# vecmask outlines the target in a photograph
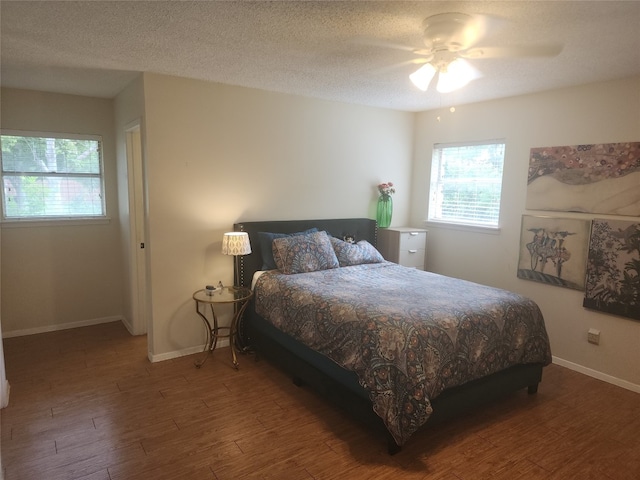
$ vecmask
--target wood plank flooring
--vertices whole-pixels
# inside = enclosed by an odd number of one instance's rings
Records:
[[[119,322],[89,327],[4,340],[7,374],[11,387],[10,405],[0,412],[3,462],[6,480],[64,480],[276,479],[299,480],[361,479],[502,480],[600,479],[624,480],[640,478],[640,395],[554,365],[547,367],[538,394],[529,397],[524,390],[488,407],[451,422],[422,430],[395,456],[387,455],[384,441],[308,390],[294,386],[289,378],[265,361],[241,355],[239,372],[231,368],[229,348],[219,349],[200,370],[193,367],[194,355],[153,364],[146,359],[146,337],[132,337]]]

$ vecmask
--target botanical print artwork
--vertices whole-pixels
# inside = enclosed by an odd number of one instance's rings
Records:
[[[580,290],[584,290],[585,284],[586,262],[590,224],[589,220],[544,217],[523,215],[522,223],[518,269],[517,276],[523,279]]]
[[[627,221],[596,219],[593,223],[588,258],[587,274],[584,307],[640,320],[640,223]]]
[[[640,142],[618,143],[532,148],[530,152],[526,208],[532,210],[547,210],[640,216]]]

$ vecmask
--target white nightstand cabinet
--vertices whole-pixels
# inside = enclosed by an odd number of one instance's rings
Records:
[[[392,228],[378,229],[378,249],[386,260],[405,266],[425,270],[427,230],[404,227],[396,227]]]

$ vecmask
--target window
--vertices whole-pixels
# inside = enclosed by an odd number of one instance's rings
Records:
[[[25,219],[43,219],[93,217],[104,217],[105,213],[103,188],[102,164],[102,142],[99,136],[13,132],[3,131],[0,138],[1,142],[3,218],[8,220]]]
[[[437,222],[494,228],[499,227],[499,219],[503,166],[505,146],[504,142],[493,141],[485,142],[458,144],[434,144],[431,175],[428,220]]]

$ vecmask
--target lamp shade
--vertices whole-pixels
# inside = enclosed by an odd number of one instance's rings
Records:
[[[477,76],[473,68],[464,60],[459,58],[454,60],[445,67],[440,70],[437,86],[438,93],[448,93],[463,87],[476,78]]]
[[[409,76],[410,79],[416,87],[423,91],[427,90],[431,82],[437,71],[435,67],[430,63],[426,63],[415,72]]]
[[[249,238],[247,232],[229,232],[224,234],[222,244],[222,253],[226,255],[246,255],[251,253],[251,248]]]
[[[409,76],[414,85],[422,91],[426,91],[434,78],[437,74],[437,91],[441,93],[448,93],[463,87],[473,80],[480,77],[480,73],[467,62],[464,59],[441,55],[433,61],[425,64]]]

